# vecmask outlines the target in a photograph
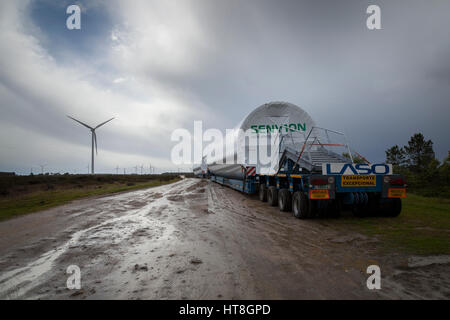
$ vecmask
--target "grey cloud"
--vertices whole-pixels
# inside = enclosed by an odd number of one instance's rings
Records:
[[[191,130],[193,120],[205,120],[205,127],[231,128],[256,107],[268,101],[279,100],[289,101],[302,107],[321,125],[346,132],[355,149],[373,161],[384,161],[384,150],[395,144],[405,144],[412,134],[420,131],[433,140],[438,157],[444,157],[449,149],[450,97],[450,40],[448,36],[450,3],[443,1],[309,1],[198,1],[179,1],[180,20],[171,10],[169,2],[138,1],[134,3],[143,13],[125,9],[131,2],[111,2],[108,9],[114,28],[132,36],[124,48],[131,58],[124,59],[110,46],[93,51],[92,61],[84,61],[81,65],[83,80],[95,87],[86,101],[93,103],[100,91],[109,90],[123,98],[122,103],[142,103],[142,108],[156,108],[170,98],[169,105],[184,104],[180,112],[173,112],[179,118],[172,122],[170,112],[155,113],[153,121],[174,128],[179,124]],[[61,145],[73,143],[80,147],[85,144],[87,133],[64,120],[65,114],[72,111],[78,115],[101,120],[109,111],[105,105],[97,113],[50,94],[23,85],[18,75],[13,76],[0,73],[0,100],[4,121],[46,136],[57,136]],[[171,143],[167,133],[140,124],[135,127],[128,122],[128,127],[121,126],[119,130],[105,127],[100,142],[107,151],[141,157],[152,155],[168,159]],[[131,32],[146,25],[145,12],[150,16],[156,10],[167,27],[169,42],[162,45],[172,45],[179,54],[157,44],[157,39],[150,37],[141,43],[144,53],[134,46],[146,35]],[[370,31],[365,27],[366,9],[369,4],[379,4],[382,11],[382,30]],[[3,47],[0,57],[6,65],[13,59]],[[39,74],[30,74],[37,86],[41,83]],[[118,85],[113,83],[114,78],[128,79]],[[65,68],[66,59],[55,62]],[[157,104],[149,104],[155,96],[159,99]],[[139,110],[139,105],[129,111]]]

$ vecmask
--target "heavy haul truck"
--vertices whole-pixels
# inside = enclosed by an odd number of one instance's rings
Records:
[[[226,160],[239,158],[235,154],[227,155],[220,161],[211,157],[205,161],[207,176],[210,180],[248,194],[258,194],[260,200],[272,206],[278,206],[280,211],[291,212],[296,218],[303,219],[318,217],[337,217],[343,209],[349,209],[358,217],[373,215],[395,217],[399,215],[402,208],[401,199],[406,197],[406,184],[402,175],[394,174],[392,164],[372,164],[360,156],[365,163],[354,163],[352,154],[358,154],[350,148],[344,134],[336,131],[317,127],[307,113],[295,105],[283,102],[272,102],[259,107],[248,116],[237,128],[244,131],[249,129],[256,134],[267,133],[274,130],[281,134],[273,154],[277,154],[277,163],[271,166],[247,165],[245,157],[241,164]],[[333,142],[330,135],[340,136],[345,142]],[[347,157],[335,151],[336,148],[345,148]],[[253,148],[246,145],[240,152]]]

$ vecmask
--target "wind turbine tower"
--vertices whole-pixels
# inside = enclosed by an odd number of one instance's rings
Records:
[[[76,119],[69,116],[66,116],[91,130],[92,142],[91,161],[91,174],[94,174],[94,144],[95,146],[96,155],[98,153],[97,150],[97,139],[95,130],[107,123],[113,120],[115,118],[112,118],[98,125],[94,128],[93,128],[82,122]]]
[[[38,166],[42,167],[41,168],[41,173],[43,176],[44,172],[44,168],[48,165],[44,164],[42,164]]]

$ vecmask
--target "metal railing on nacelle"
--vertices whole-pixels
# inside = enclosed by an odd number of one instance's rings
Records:
[[[311,163],[312,162],[311,153],[311,146],[320,146],[329,153],[329,150],[326,149],[325,146],[338,147],[346,147],[349,156],[352,163],[354,163],[351,150],[347,141],[346,135],[344,133],[333,130],[320,127],[312,127],[305,139],[299,155],[292,169],[295,170],[297,166],[305,151],[308,153],[308,157]],[[314,140],[310,143],[308,143],[312,133],[315,129],[318,130],[323,130],[329,143],[322,143],[317,135],[314,136]],[[330,138],[329,133],[333,133],[344,137],[344,143],[332,143]]]

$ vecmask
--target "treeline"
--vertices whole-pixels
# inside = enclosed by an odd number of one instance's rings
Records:
[[[450,198],[450,151],[442,163],[436,158],[433,148],[433,141],[425,139],[421,133],[416,133],[410,139],[407,145],[400,147],[396,145],[386,150],[386,163],[393,164],[395,173],[402,174],[406,179],[409,191],[425,196]]]

